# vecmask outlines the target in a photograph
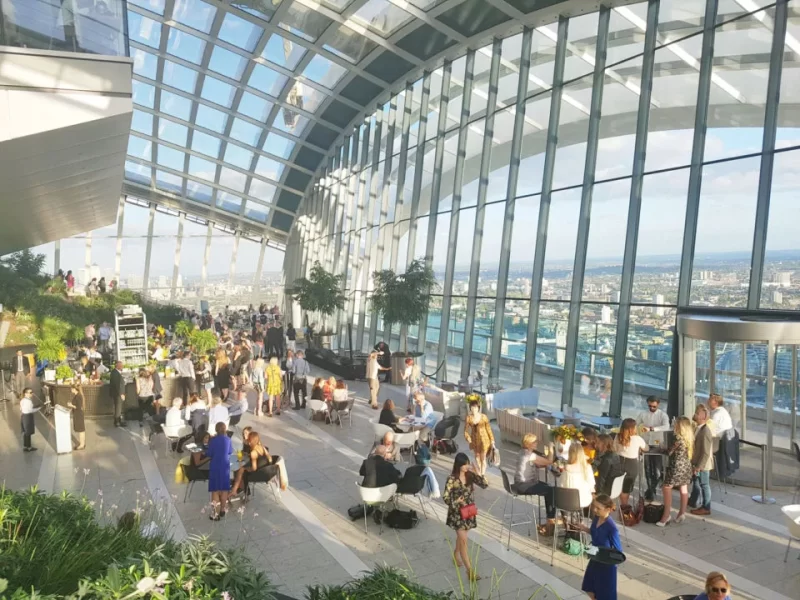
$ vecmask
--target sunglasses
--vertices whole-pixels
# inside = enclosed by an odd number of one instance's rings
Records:
[[[718,593],[727,594],[728,590],[727,588],[723,587],[711,587],[710,590],[713,593]]]

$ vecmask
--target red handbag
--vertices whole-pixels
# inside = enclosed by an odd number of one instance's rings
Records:
[[[477,516],[477,506],[473,503],[460,507],[460,513],[462,520],[468,520]]]

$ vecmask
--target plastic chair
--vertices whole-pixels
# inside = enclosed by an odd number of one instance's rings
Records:
[[[500,539],[502,543],[502,536],[504,527],[506,527],[506,520],[508,517],[508,532],[507,549],[510,549],[511,530],[514,526],[525,525],[529,525],[528,530],[529,538],[531,534],[530,524],[533,524],[536,535],[537,546],[539,541],[538,534],[538,525],[536,517],[531,505],[531,520],[514,523],[514,502],[520,496],[511,486],[507,473],[503,470],[500,470],[504,488],[507,493],[501,522]],[[506,514],[509,498],[511,501],[511,512]],[[530,503],[527,496],[523,496],[526,503]]]
[[[425,478],[422,474],[426,466],[422,465],[414,465],[408,467],[405,472],[403,478],[398,484],[397,490],[395,494],[395,506],[396,504],[396,499],[401,496],[409,496],[416,497],[419,501],[421,508],[426,519],[427,515],[422,496],[420,495],[426,484]]]
[[[624,474],[619,476],[612,481],[612,486],[610,494],[610,498],[616,503],[619,522],[622,526],[626,539],[626,545],[629,542],[623,516],[621,510],[621,505],[619,502],[619,498],[623,490],[623,486],[626,475]]]
[[[309,420],[312,420],[315,414],[321,413],[326,415],[329,413],[327,404],[323,401],[313,399],[308,401],[308,416]]]
[[[171,450],[171,442],[178,443],[182,438],[192,434],[192,427],[187,425],[171,426],[167,426],[165,425],[162,427],[165,438],[165,451],[169,453]]]
[[[579,490],[571,488],[556,487],[554,490],[554,501],[556,512],[560,511],[568,513],[577,513],[583,520],[583,507],[581,506]],[[558,537],[558,520],[556,520],[553,536],[553,543],[551,557],[551,567],[553,564]],[[580,533],[581,542],[585,545],[584,534],[582,530]],[[569,529],[565,520],[564,528],[565,532]],[[583,554],[581,554],[581,562],[584,562]]]
[[[334,412],[339,425],[343,428],[342,421],[342,415],[347,416],[349,420],[349,426],[352,427],[352,413],[355,400],[355,397],[350,397],[347,401],[346,406],[341,406],[345,403],[338,403],[334,402]]]
[[[266,487],[271,489],[273,497],[276,503],[280,501],[280,495],[279,472],[277,468],[267,471],[267,466],[250,473],[246,473],[246,482],[248,489],[252,483],[252,496],[255,497],[255,491],[258,483],[264,483]]]
[[[419,438],[419,430],[406,433],[395,433],[394,438],[394,442],[398,447],[400,452],[407,449],[412,449],[418,440]],[[413,451],[409,454],[413,455]]]
[[[382,505],[391,501],[397,490],[397,484],[392,484],[378,488],[368,488],[362,487],[360,483],[356,482],[362,502],[365,506],[372,505]],[[364,512],[365,531],[368,535],[366,509]],[[381,521],[379,533],[382,533],[382,521]]]
[[[181,468],[185,477],[189,481],[184,497],[184,503],[186,503],[187,499],[191,494],[195,481],[208,481],[209,477],[209,471],[198,468],[192,465],[187,465],[181,464]]]
[[[374,441],[379,442],[383,439],[384,435],[388,432],[393,432],[392,427],[375,422],[372,423],[374,435]]]
[[[785,555],[784,562],[787,562],[792,540],[795,539],[800,540],[800,505],[795,505],[781,506],[781,511],[785,516],[789,533],[789,538]]]

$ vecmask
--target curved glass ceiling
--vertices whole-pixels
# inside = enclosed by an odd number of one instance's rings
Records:
[[[308,187],[330,148],[364,115],[375,111],[377,99],[389,88],[402,87],[404,79],[417,79],[422,69],[431,69],[445,56],[463,54],[464,46],[488,36],[507,37],[526,24],[538,24],[532,11],[546,10],[549,21],[557,18],[556,4],[562,13],[582,7],[579,0],[289,0],[128,0],[128,25],[133,71],[134,110],[126,168],[126,193],[158,201],[251,230],[261,231],[283,242],[286,238]]]

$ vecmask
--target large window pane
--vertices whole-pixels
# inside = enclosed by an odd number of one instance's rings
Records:
[[[537,341],[535,361],[534,386],[540,389],[540,407],[550,410],[561,409],[561,404],[566,350],[569,303],[563,302],[542,302],[539,311],[539,318],[537,330]]]
[[[630,179],[594,185],[593,196],[583,291],[583,300],[617,301],[614,293],[619,291],[622,272],[622,260],[626,238],[627,219],[630,191]]]
[[[506,296],[529,300],[531,295],[533,264],[535,253],[535,244],[534,237],[538,228],[540,195],[517,199],[515,209],[515,214],[512,232],[509,267],[509,275]]]
[[[552,193],[550,210],[544,267],[544,280],[542,290],[542,299],[563,300],[569,300],[571,296],[571,290],[581,197],[581,189],[575,189]]]
[[[608,411],[610,399],[613,365],[613,357],[616,333],[618,305],[610,304],[582,304],[580,312],[573,397],[573,406],[579,408],[584,414],[599,415]]]

